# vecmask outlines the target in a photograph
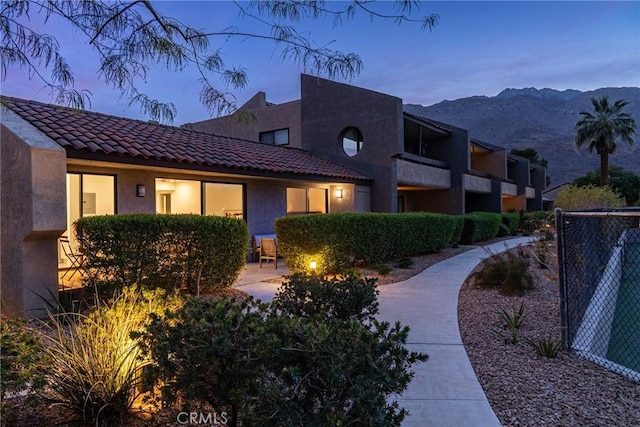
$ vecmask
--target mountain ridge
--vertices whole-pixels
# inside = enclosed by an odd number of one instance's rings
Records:
[[[586,149],[578,150],[574,147],[575,124],[580,118],[580,111],[594,111],[590,99],[607,94],[611,103],[622,98],[630,103],[622,111],[629,113],[640,123],[640,87],[610,87],[587,91],[569,89],[561,91],[548,88],[538,89],[531,87],[521,89],[507,88],[494,97],[478,96],[443,101],[429,106],[405,103],[404,110],[410,113],[470,130],[470,137],[505,147],[509,151],[515,148],[534,148],[538,153],[538,157],[548,159],[547,175],[551,177],[551,186],[570,181],[598,169],[600,158],[596,153],[588,154]],[[635,137],[635,150],[622,142],[618,142],[616,152],[610,156],[610,164],[619,166],[640,175],[640,128]]]

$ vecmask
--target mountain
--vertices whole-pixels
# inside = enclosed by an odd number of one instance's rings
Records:
[[[635,139],[635,150],[627,144],[619,141],[617,151],[609,157],[610,165],[618,165],[628,170],[640,175],[640,87],[624,87],[622,88],[603,88],[592,91],[542,89],[530,88],[517,89],[509,88],[493,97],[477,96],[442,102],[429,106],[407,104],[403,106],[407,112],[463,128],[468,129],[472,138],[513,149],[532,148],[538,152],[538,156],[548,160],[547,175],[551,177],[551,185],[569,182],[598,168],[600,159],[596,153],[590,154],[584,148],[578,152],[574,145],[574,125],[580,118],[580,111],[593,111],[591,98],[607,95],[612,103],[621,98],[630,103],[622,110],[630,114],[637,120],[639,127]]]

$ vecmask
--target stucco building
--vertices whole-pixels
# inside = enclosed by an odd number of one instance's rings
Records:
[[[2,96],[0,196],[0,285],[2,314],[13,316],[42,315],[43,299],[55,295],[58,289],[58,270],[70,266],[57,240],[64,235],[75,245],[71,224],[78,218],[92,215],[134,213],[189,213],[230,216],[246,220],[251,235],[273,233],[276,217],[312,213],[373,211],[380,212],[430,211],[457,214],[478,210],[502,212],[511,209],[541,210],[545,170],[488,143],[471,139],[467,130],[404,112],[401,98],[302,74],[301,99],[277,105],[268,103],[262,91],[242,106],[250,120],[239,120],[240,114],[174,127]]]
[[[377,212],[429,211],[458,214],[474,211],[538,210],[542,208],[542,192],[545,182],[545,169],[522,158],[508,154],[505,148],[471,138],[468,130],[414,115],[403,111],[402,99],[389,95],[308,75],[301,75],[301,99],[276,105],[267,101],[265,92],[259,92],[242,107],[244,121],[239,114],[184,125],[185,128],[234,136],[277,145],[300,148],[362,173],[371,178],[370,210]]]

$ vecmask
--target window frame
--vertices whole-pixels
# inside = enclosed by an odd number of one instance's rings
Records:
[[[319,187],[309,187],[291,186],[287,186],[286,191],[285,204],[287,208],[286,216],[299,215],[316,214],[320,213],[325,214],[329,212],[329,190],[325,188]],[[288,192],[289,189],[297,189],[305,191],[305,211],[288,211],[288,201],[289,197]],[[324,194],[324,212],[310,211],[310,189],[318,190],[322,190]]]
[[[290,130],[287,126],[287,128],[283,128],[266,131],[259,133],[259,140],[260,142],[277,146],[286,145],[290,145]],[[276,142],[276,133],[286,131],[286,142]]]
[[[362,150],[364,146],[364,137],[362,131],[358,128],[354,126],[348,126],[341,131],[339,135],[339,139],[343,152],[349,157],[354,157],[358,155]],[[345,147],[345,139],[355,143],[355,153],[351,154]],[[347,135],[353,130],[356,134],[356,139],[348,138],[347,139]]]

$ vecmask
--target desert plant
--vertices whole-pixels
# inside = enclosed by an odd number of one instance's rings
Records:
[[[562,347],[562,341],[554,338],[550,336],[546,337],[546,338],[537,340],[529,339],[528,338],[527,342],[536,352],[538,356],[550,358],[555,358]]]
[[[480,270],[476,272],[471,276],[474,280],[476,285],[483,287],[497,287],[503,295],[522,295],[534,288],[534,281],[533,277],[528,270],[528,261],[510,252],[504,252],[504,253],[493,256],[484,262]]]
[[[393,270],[389,265],[385,264],[378,264],[374,266],[374,268],[380,276],[386,276],[390,274]]]
[[[28,326],[22,319],[1,319],[0,324],[0,417],[6,423],[11,417],[11,403],[7,401],[7,397],[21,393],[25,394],[29,397],[43,388],[45,384],[44,377],[42,373],[48,366],[48,359],[43,352],[39,337]]]
[[[406,257],[398,260],[394,265],[395,268],[408,269],[413,268],[414,264],[414,262],[412,258]]]
[[[51,314],[49,323],[43,323],[44,337],[48,344],[43,348],[53,362],[53,368],[44,374],[48,385],[47,397],[51,403],[69,408],[76,412],[82,421],[106,424],[120,420],[131,408],[139,393],[140,377],[142,369],[149,364],[149,359],[142,357],[137,339],[130,337],[131,333],[144,327],[150,313],[161,313],[167,305],[178,304],[177,298],[167,298],[162,290],[142,292],[135,287],[126,287],[111,301],[99,301],[96,310],[87,316],[77,313]]]
[[[504,308],[497,309],[496,312],[502,322],[503,330],[508,331],[508,336],[504,341],[511,344],[518,344],[518,334],[521,327],[526,316],[524,312],[524,305],[522,302],[519,307],[512,307],[508,310]]]

